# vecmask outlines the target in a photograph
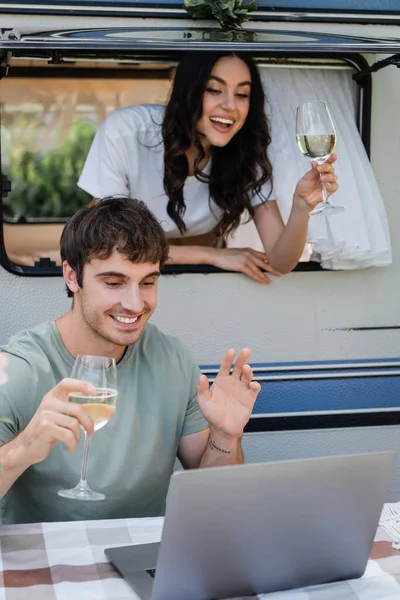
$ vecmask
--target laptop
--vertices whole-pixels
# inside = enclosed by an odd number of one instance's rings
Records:
[[[104,550],[107,558],[132,587],[141,600],[211,600],[253,595],[360,577],[364,573],[395,464],[394,451],[367,454],[231,466],[175,472],[170,481],[161,543],[118,547]]]

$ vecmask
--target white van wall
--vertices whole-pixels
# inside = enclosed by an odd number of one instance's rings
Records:
[[[400,270],[400,180],[398,164],[400,153],[400,121],[397,114],[400,101],[400,73],[393,66],[373,75],[372,128],[372,164],[387,207],[393,246],[393,263],[392,267],[353,272],[324,272],[294,273],[273,281],[272,285],[260,286],[241,275],[225,274],[164,276],[161,281],[159,307],[153,319],[165,332],[174,334],[186,342],[200,364],[214,365],[218,363],[224,351],[229,347],[249,346],[252,350],[252,362],[276,362],[398,357],[400,329],[378,329],[400,324],[399,280]],[[256,434],[249,434],[243,443],[248,461],[256,461],[318,455],[339,454],[389,449],[400,450],[400,427],[371,428]],[[61,278],[25,277],[15,276],[0,268],[0,343],[19,330],[56,317],[67,310],[69,305]],[[389,499],[397,499],[400,495],[400,478],[397,472]],[[372,327],[376,329],[353,332],[354,327]]]
[[[216,365],[227,348],[249,346],[252,351],[251,362],[278,362],[398,357],[400,330],[351,331],[342,328],[394,325],[398,323],[398,275],[396,267],[388,268],[354,272],[330,272],[294,273],[274,281],[270,286],[261,287],[241,275],[225,274],[164,276],[160,283],[159,306],[152,320],[165,332],[176,336],[187,343],[198,363]],[[57,277],[24,277],[11,274],[0,269],[0,343],[4,343],[13,333],[47,319],[52,319],[67,311],[70,303],[66,296],[62,279]]]
[[[153,320],[165,331],[181,338],[189,345],[198,361],[203,364],[215,364],[228,346],[239,347],[247,344],[252,350],[252,362],[284,361],[339,360],[362,358],[395,357],[399,355],[400,330],[392,329],[353,331],[352,328],[400,326],[400,287],[397,282],[400,272],[400,202],[400,176],[398,166],[400,151],[400,121],[397,116],[400,99],[400,72],[392,65],[373,75],[371,160],[387,209],[392,241],[393,263],[391,267],[345,272],[300,272],[274,279],[272,285],[260,286],[242,275],[230,274],[188,275],[164,276],[161,281],[159,307]],[[68,309],[68,302],[60,278],[29,277],[15,276],[0,269],[0,344],[20,329],[53,317]]]

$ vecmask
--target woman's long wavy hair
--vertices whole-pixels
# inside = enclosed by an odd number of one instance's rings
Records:
[[[189,52],[180,62],[177,68],[169,102],[167,106],[162,126],[162,134],[165,148],[164,161],[164,188],[168,198],[167,213],[176,224],[182,236],[187,229],[183,219],[186,209],[183,193],[183,188],[189,172],[189,167],[185,152],[194,145],[198,151],[195,163],[195,175],[199,180],[209,184],[210,199],[222,210],[223,215],[219,225],[219,234],[225,236],[238,227],[242,213],[247,210],[251,218],[255,215],[250,199],[255,195],[260,195],[260,202],[267,199],[262,196],[261,188],[268,180],[272,180],[272,168],[267,156],[267,148],[271,141],[268,122],[264,109],[265,97],[259,73],[254,61],[246,55],[229,52]],[[245,63],[250,71],[252,83],[248,116],[242,128],[225,147],[212,147],[211,173],[207,175],[198,168],[205,154],[195,127],[202,115],[203,96],[212,70],[216,62],[223,56],[237,57]]]

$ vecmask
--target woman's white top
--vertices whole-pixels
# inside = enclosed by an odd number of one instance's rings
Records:
[[[120,195],[133,197],[144,201],[160,222],[168,237],[180,237],[180,233],[176,225],[168,215],[166,211],[168,199],[163,187],[164,165],[164,147],[161,132],[161,127],[166,107],[157,105],[137,105],[117,110],[110,114],[100,126],[95,136],[78,183],[81,188],[96,198]],[[209,184],[198,181],[195,176],[188,176],[183,191],[186,210],[183,218],[186,226],[185,237],[208,233],[217,225],[222,216],[222,212],[209,197]],[[263,186],[261,195],[257,195],[252,198],[253,207],[272,197],[270,182]],[[203,172],[208,173],[210,168],[210,161]]]

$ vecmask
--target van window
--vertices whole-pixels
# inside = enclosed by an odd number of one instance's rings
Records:
[[[0,112],[1,174],[10,182],[11,192],[2,192],[3,216],[3,236],[6,266],[19,265],[18,273],[32,273],[34,268],[43,274],[60,265],[59,241],[64,222],[77,210],[90,202],[92,198],[76,185],[97,127],[115,109],[135,104],[163,104],[167,101],[172,73],[177,61],[158,58],[153,60],[148,58],[141,63],[126,65],[122,62],[112,61],[80,60],[59,65],[51,65],[42,60],[28,60],[13,58],[7,76],[0,81]],[[258,62],[264,67],[283,66],[293,68],[308,66],[352,69],[346,61],[339,59],[280,59],[264,58]],[[320,268],[318,264],[310,260],[311,252],[306,250],[304,258],[306,263],[298,269]],[[256,232],[251,231],[249,244],[260,250],[260,240],[256,238]],[[358,85],[354,82],[352,102],[359,103],[360,97]],[[212,271],[216,269],[200,267],[190,267],[190,271]],[[355,110],[355,114],[362,112],[365,122],[369,117],[368,112]],[[167,267],[174,272],[182,271],[181,266]],[[245,239],[249,239],[249,234],[245,232]]]
[[[1,126],[1,170],[11,184],[11,191],[3,199],[3,230],[6,253],[10,261],[19,265],[32,266],[42,259],[48,258],[60,265],[58,248],[60,235],[65,220],[91,201],[91,197],[76,185],[98,124],[113,110],[133,104],[148,103],[164,104],[170,87],[169,66],[136,70],[116,64],[80,64],[76,67],[51,69],[33,61],[10,68],[9,76],[2,80],[0,86]]]

